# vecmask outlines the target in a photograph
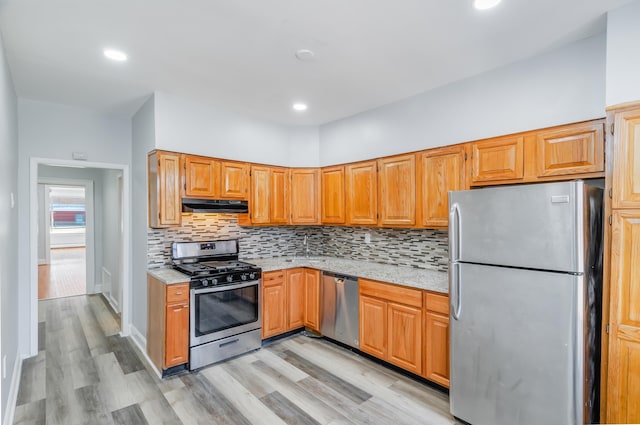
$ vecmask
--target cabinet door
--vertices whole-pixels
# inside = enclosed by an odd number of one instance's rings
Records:
[[[449,387],[449,316],[444,314],[427,311],[425,319],[425,336],[426,340],[425,347],[426,352],[425,357],[425,377],[446,387]]]
[[[471,143],[471,157],[472,161],[471,176],[471,181],[475,183],[481,182],[507,180],[523,178],[524,166],[524,136],[514,136]]]
[[[305,269],[305,308],[304,325],[309,328],[319,332],[320,328],[319,306],[320,282],[320,270]]]
[[[167,304],[166,311],[166,319],[165,352],[164,369],[186,363],[188,362],[189,340],[189,303]]]
[[[553,130],[538,132],[537,137],[537,177],[599,172],[604,172],[604,135],[603,124],[584,123],[565,126]]]
[[[219,197],[220,189],[220,162],[211,158],[188,155],[183,155],[184,174],[185,184],[184,188],[185,192],[185,197],[198,198],[215,198]]]
[[[610,303],[610,319],[607,412],[607,423],[640,423],[640,352],[640,210],[613,211],[611,259]]]
[[[291,172],[291,197],[290,201],[291,219],[291,224],[319,224],[320,202],[320,190],[319,169],[293,169]]]
[[[288,169],[282,168],[274,168],[271,170],[270,189],[270,224],[285,224],[289,223],[289,189],[290,173]]]
[[[344,166],[337,166],[335,167],[327,167],[322,169],[321,174],[322,202],[321,200],[322,218],[322,223],[335,224],[344,224],[346,219],[345,208],[345,191]]]
[[[175,153],[158,151],[148,154],[148,169],[149,203],[148,207],[149,215],[149,226],[155,228],[166,227],[180,225],[181,221],[181,202],[180,179],[180,155]]]
[[[347,224],[352,225],[377,225],[377,161],[368,161],[355,164],[350,164],[345,167],[346,202]]]
[[[415,209],[416,188],[415,155],[412,154],[385,158],[378,160],[378,196],[379,224],[383,226],[387,225],[394,226],[398,225],[403,226],[415,225]]]
[[[263,273],[262,302],[262,338],[264,339],[286,332],[287,324],[287,317],[286,288],[283,271]]]
[[[420,225],[430,227],[448,227],[448,191],[464,190],[464,153],[462,145],[449,148],[428,150],[417,154],[418,168],[418,214]]]
[[[220,195],[222,199],[235,199],[246,200],[248,196],[248,175],[249,177],[248,163],[228,162],[224,161],[220,163],[221,171],[221,182]]]
[[[640,108],[615,114],[615,128],[613,152],[613,181],[612,185],[613,191],[613,208],[640,208]]]
[[[394,303],[388,303],[388,348],[387,358],[389,362],[394,364],[419,375],[422,371],[422,310],[417,308]]]
[[[360,349],[381,359],[386,359],[387,355],[387,303],[378,299],[360,295],[359,300],[360,317],[359,326]]]
[[[304,326],[305,313],[304,309],[305,305],[305,273],[303,268],[292,269],[286,270],[287,292],[287,309],[288,313],[287,318],[287,331],[299,328]]]
[[[251,168],[251,185],[250,208],[250,219],[252,224],[268,224],[270,221],[270,184],[271,172],[269,167],[253,166]]]

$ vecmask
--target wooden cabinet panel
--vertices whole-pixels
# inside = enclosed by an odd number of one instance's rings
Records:
[[[368,161],[355,164],[345,165],[346,207],[347,218],[346,222],[350,225],[377,225],[377,161]]]
[[[613,217],[611,252],[609,361],[608,372],[607,423],[640,423],[640,353],[640,210],[613,210]]]
[[[383,226],[387,225],[396,226],[408,226],[415,225],[416,197],[416,190],[415,155],[414,154],[383,158],[378,160],[378,198],[379,224]]]
[[[418,308],[392,303],[388,303],[388,329],[387,360],[392,363],[414,373],[419,374],[422,372],[422,311]]]
[[[159,151],[152,151],[148,156],[148,182],[149,188],[148,209],[149,215],[148,219],[149,227],[158,228],[180,225],[181,221],[181,202],[180,179],[180,155],[175,153]]]
[[[320,270],[305,269],[305,292],[304,325],[318,332],[320,331],[320,310],[319,306],[320,298]]]
[[[270,205],[271,173],[270,167],[252,166],[251,169],[251,183],[250,206],[250,220],[252,224],[270,224]]]
[[[321,179],[322,197],[321,204],[322,214],[321,213],[322,223],[333,224],[344,224],[346,219],[345,206],[345,187],[344,166],[337,166],[335,167],[326,167],[321,170]]]
[[[175,284],[167,285],[166,292],[166,300],[167,304],[180,303],[189,303],[189,283],[183,284]]]
[[[166,307],[166,344],[164,365],[164,369],[186,363],[188,362],[189,350],[189,305],[187,301],[186,303],[171,304]]]
[[[221,184],[220,191],[220,197],[223,199],[234,199],[247,200],[248,194],[249,178],[249,165],[245,163],[222,161],[220,165]]]
[[[281,270],[276,272],[265,272],[263,275],[262,298],[262,338],[265,339],[286,332],[287,328],[287,309],[285,276]]]
[[[613,180],[612,184],[613,194],[612,208],[640,208],[640,108],[637,109],[615,113],[615,129],[613,149]]]
[[[418,308],[422,308],[423,302],[423,296],[421,290],[411,288],[403,286],[379,282],[363,278],[359,278],[359,290],[360,294],[372,297],[380,298],[392,302],[400,303]]]
[[[449,387],[450,366],[449,343],[449,315],[432,312],[427,310],[425,314],[425,377],[446,387]]]
[[[320,224],[319,216],[320,210],[320,188],[319,169],[295,169],[291,170],[291,195],[290,200],[291,224]]]
[[[386,359],[387,355],[387,321],[388,315],[386,302],[366,296],[360,295],[359,300],[359,307],[360,313],[359,328],[360,350],[366,352],[382,359]]]
[[[417,156],[418,175],[417,179],[418,195],[417,203],[419,222],[420,226],[433,227],[448,227],[448,192],[465,189],[464,164],[464,150],[462,146],[454,146],[449,148],[435,149],[419,152]]]
[[[192,198],[218,198],[220,195],[220,162],[212,158],[190,155],[182,155],[184,174],[184,185],[185,197]]]
[[[542,131],[537,134],[537,177],[598,172],[604,172],[604,130],[602,124],[583,123],[585,124],[570,125],[546,131]]]
[[[283,168],[271,168],[269,199],[270,211],[270,224],[285,224],[289,223],[290,216],[289,211],[289,192],[290,170]]]
[[[472,164],[470,176],[472,182],[478,182],[520,179],[523,177],[524,165],[524,136],[516,136],[493,139],[470,143]]]
[[[285,274],[287,283],[287,331],[303,327],[305,319],[305,270],[302,268],[297,268],[295,269],[288,269]]]

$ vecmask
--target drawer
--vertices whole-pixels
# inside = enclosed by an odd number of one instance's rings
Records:
[[[177,284],[167,285],[166,292],[166,303],[185,302],[189,301],[189,286],[188,282],[183,284]]]
[[[428,311],[440,313],[447,315],[449,314],[449,299],[447,295],[442,295],[431,293],[425,292],[425,304]]]
[[[278,271],[266,272],[262,273],[262,282],[263,286],[269,286],[281,284],[284,282],[284,274],[285,274],[284,270],[276,270]]]
[[[370,296],[397,303],[412,306],[418,308],[422,308],[423,300],[422,291],[420,290],[398,285],[384,283],[361,278],[359,280],[359,289],[360,295]]]

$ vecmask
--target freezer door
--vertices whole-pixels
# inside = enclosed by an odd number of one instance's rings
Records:
[[[582,248],[585,236],[584,193],[584,182],[577,181],[479,189],[468,191],[450,192],[450,251],[451,261],[457,261],[572,272],[583,272],[584,254]]]
[[[582,277],[565,274],[467,264],[456,264],[460,285],[452,284],[450,408],[453,415],[474,425],[581,424],[583,417],[584,344],[582,323],[584,294]]]

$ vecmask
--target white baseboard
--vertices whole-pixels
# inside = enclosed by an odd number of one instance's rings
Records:
[[[14,421],[15,411],[20,381],[23,357],[19,355],[16,358],[15,365],[14,365],[10,388],[9,390],[3,425],[12,425]]]
[[[130,330],[130,336],[131,338],[144,356],[147,362],[154,371],[159,378],[162,378],[162,373],[158,370],[153,362],[149,357],[146,350],[146,339],[135,326],[131,323]]]
[[[112,309],[116,314],[120,314],[119,305],[117,301],[109,293],[108,295],[103,292],[104,297],[107,301]]]

